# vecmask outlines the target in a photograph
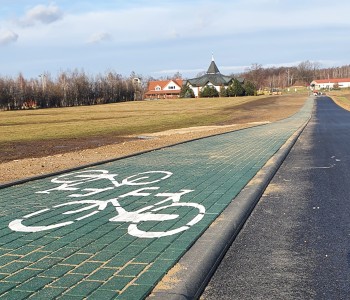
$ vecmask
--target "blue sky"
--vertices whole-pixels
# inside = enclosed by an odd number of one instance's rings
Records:
[[[322,67],[329,67],[350,64],[349,52],[350,40],[350,0],[340,0],[332,2],[322,0],[186,0],[169,1],[165,0],[90,0],[59,0],[55,1],[35,0],[0,0],[0,76],[16,76],[21,72],[26,78],[35,77],[44,72],[49,72],[54,76],[62,71],[80,69],[92,75],[112,70],[127,77],[133,71],[144,76],[151,76],[157,78],[179,72],[186,78],[194,77],[200,72],[207,69],[213,52],[218,67],[223,74],[239,73],[255,62],[264,66],[292,66],[306,60],[320,63]]]

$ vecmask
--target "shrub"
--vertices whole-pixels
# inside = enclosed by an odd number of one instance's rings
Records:
[[[208,86],[203,87],[200,93],[200,97],[219,97],[219,94],[215,87],[210,85],[206,85]]]
[[[180,98],[194,98],[195,96],[195,95],[192,89],[187,85],[183,85],[181,88],[180,94]]]

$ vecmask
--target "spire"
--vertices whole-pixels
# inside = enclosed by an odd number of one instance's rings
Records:
[[[214,55],[212,53],[212,60],[210,65],[207,71],[207,74],[217,74],[221,72],[219,70],[215,63],[214,59]]]

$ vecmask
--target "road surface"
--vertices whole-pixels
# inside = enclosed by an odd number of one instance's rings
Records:
[[[350,113],[337,106],[329,97],[317,97],[315,110],[311,120],[270,184],[255,209],[231,247],[202,295],[202,299],[338,299],[350,299]]]

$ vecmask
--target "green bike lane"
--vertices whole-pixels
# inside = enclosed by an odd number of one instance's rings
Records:
[[[296,114],[282,121],[185,143],[157,150],[64,174],[31,181],[0,189],[0,199],[2,206],[0,214],[0,299],[144,299],[163,277],[179,260],[265,164],[281,147],[310,117],[313,106],[313,99],[309,98],[303,108]]]

